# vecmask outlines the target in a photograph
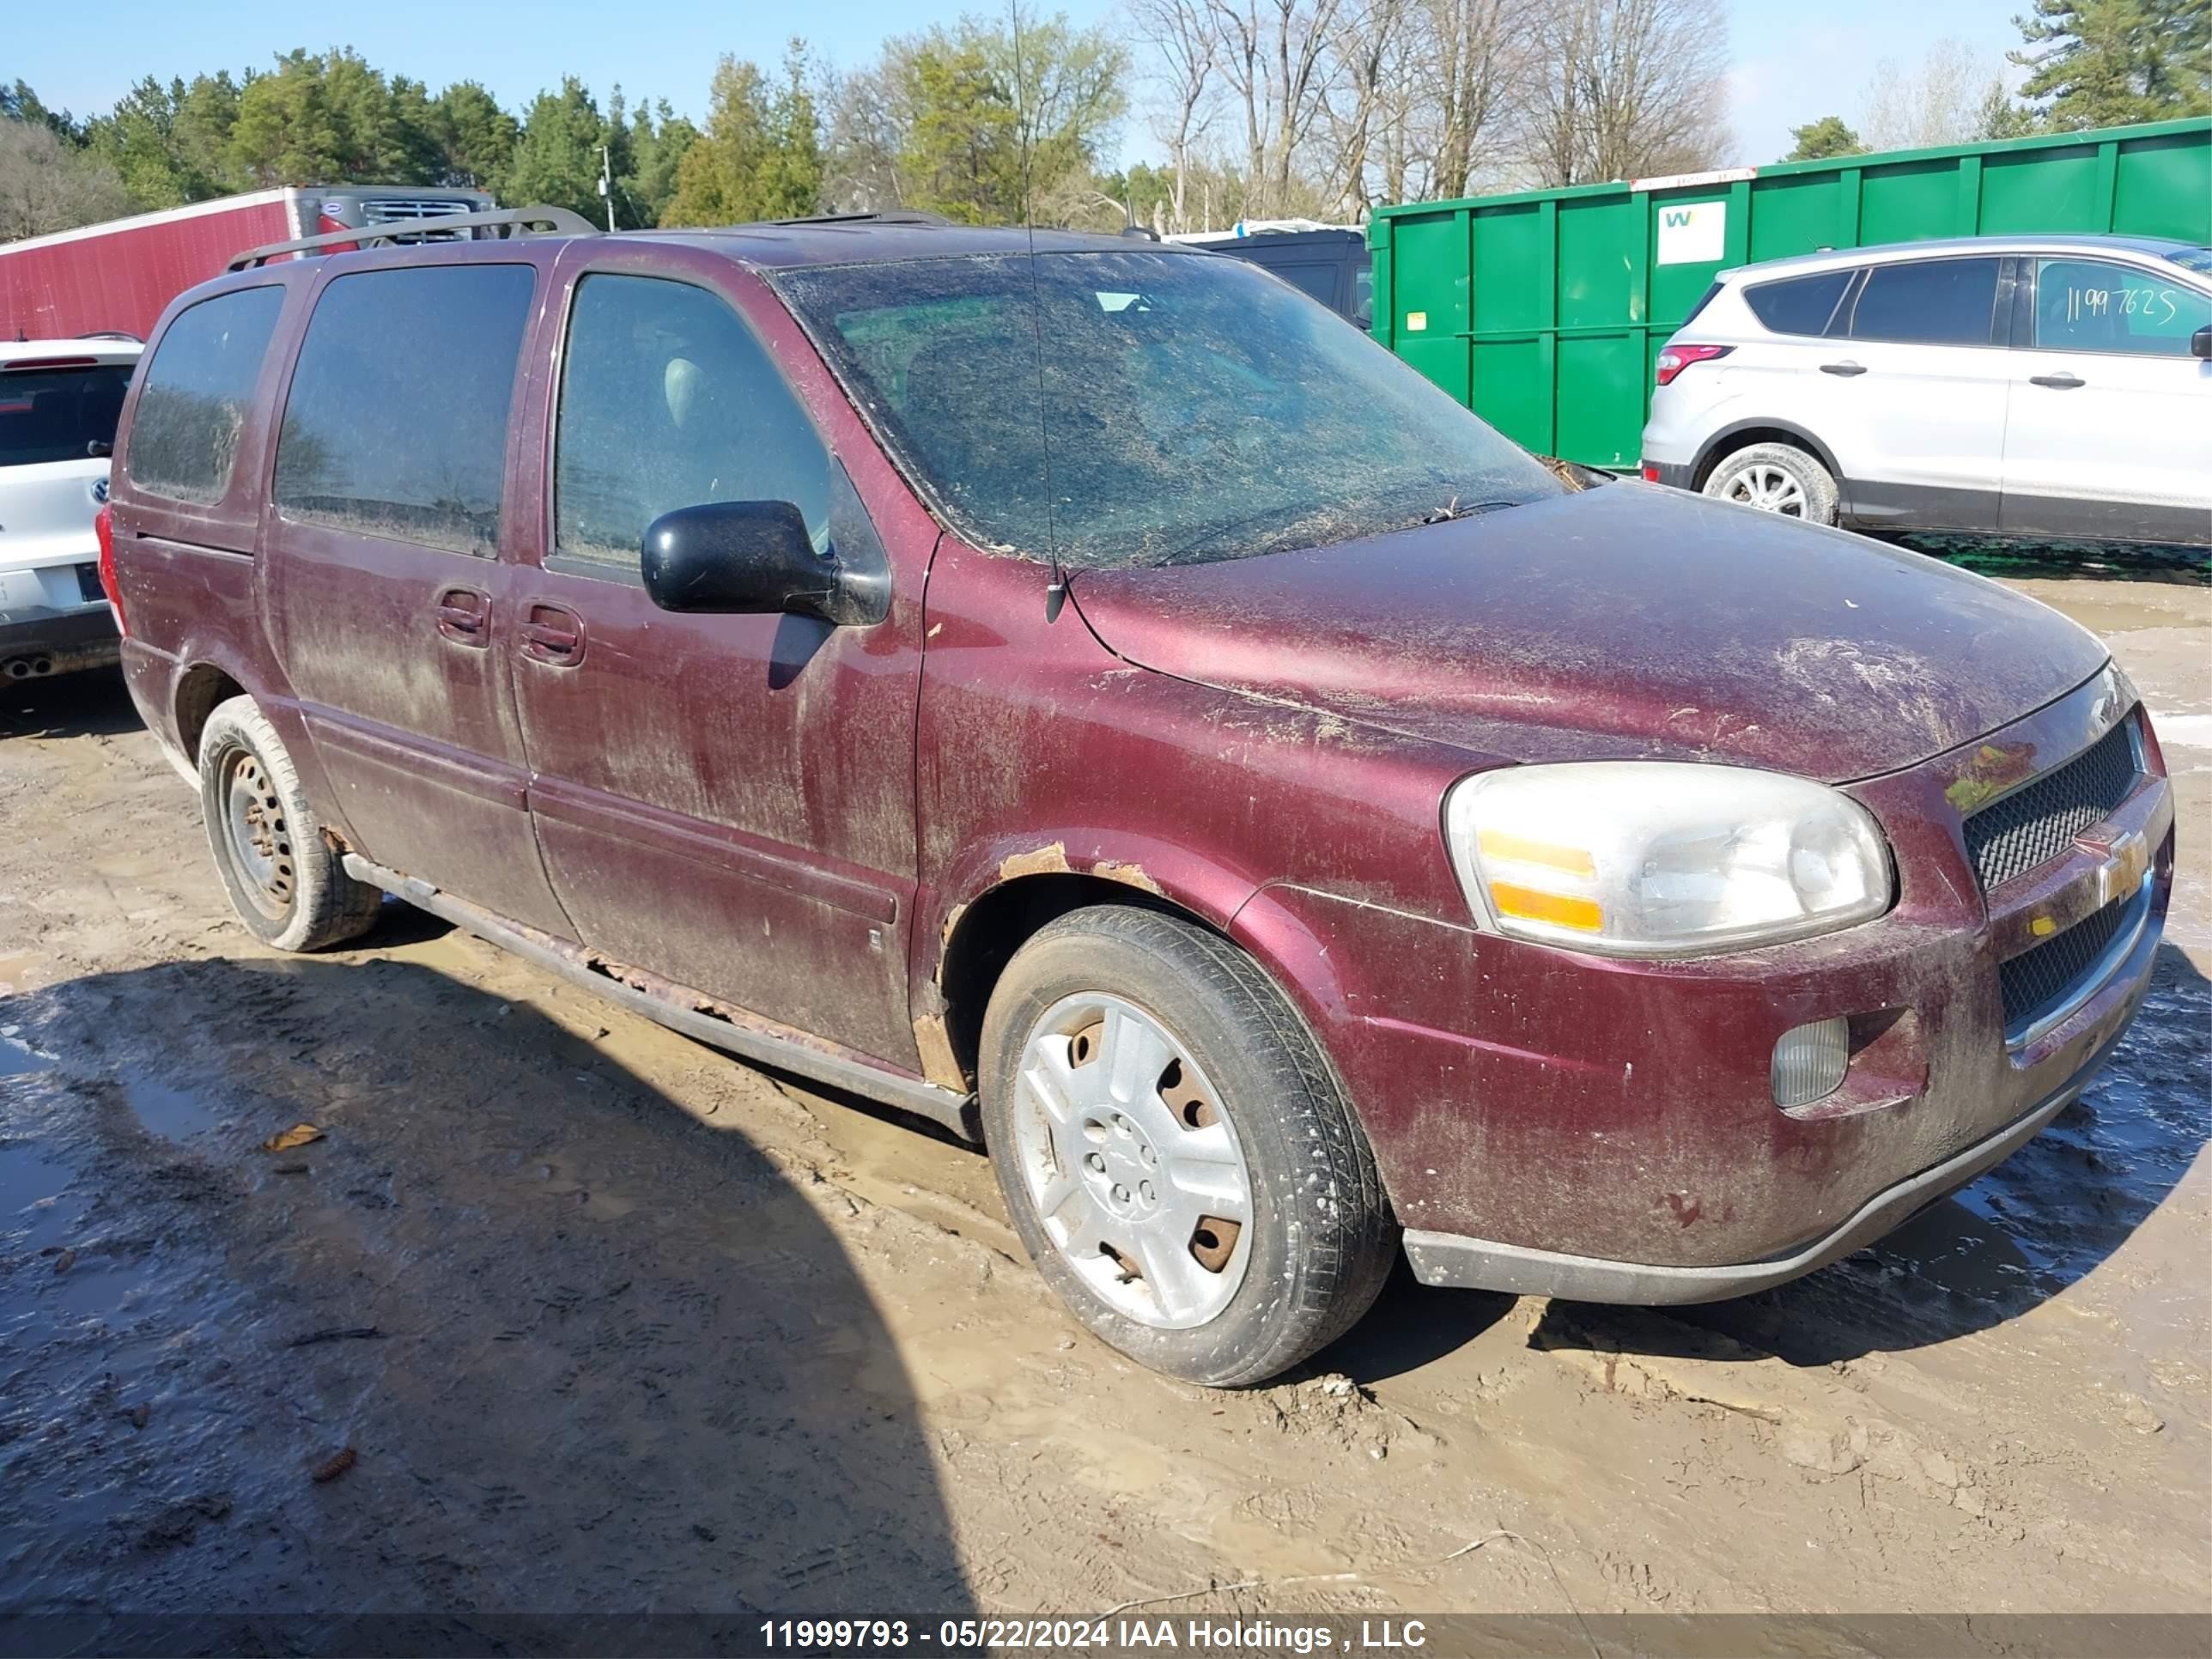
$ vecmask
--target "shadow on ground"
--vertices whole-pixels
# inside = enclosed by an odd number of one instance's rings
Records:
[[[2129,1239],[2190,1169],[2212,1133],[2205,1079],[2212,1072],[2212,987],[2179,948],[2161,945],[2142,1012],[2111,1060],[2084,1095],[2012,1158],[1869,1249],[1787,1286],[1736,1300],[1666,1310],[1667,1316],[1585,1305],[1561,1306],[1531,1337],[1541,1346],[1583,1346],[1590,1332],[1626,1350],[1700,1355],[1720,1335],[1808,1366],[1936,1343],[1993,1327],[2017,1316],[2089,1274]]]
[[[131,701],[119,668],[106,667],[34,680],[0,681],[0,740],[22,737],[52,738],[107,736],[143,729],[143,723]]]
[[[191,961],[76,980],[0,1004],[0,1348],[8,1354],[0,1419],[0,1617],[52,1650],[534,1650],[562,1646],[569,1625],[524,1626],[514,1615],[605,1615],[590,1646],[667,1651],[757,1647],[760,1618],[890,1610],[959,1616],[973,1607],[905,1372],[860,1274],[878,1243],[867,1220],[815,1202],[741,1134],[712,1127],[539,1012],[410,963],[298,959]],[[322,1137],[277,1152],[264,1139],[303,1122]],[[428,1613],[402,1627],[348,1617],[381,1608]]]

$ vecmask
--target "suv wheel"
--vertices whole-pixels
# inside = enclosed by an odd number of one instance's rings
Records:
[[[1838,493],[1835,479],[1814,457],[1792,445],[1760,442],[1736,451],[1715,464],[1702,489],[1705,495],[1815,523],[1833,525],[1837,519]]]
[[[1091,1331],[1139,1363],[1189,1381],[1220,1387],[1259,1383],[1296,1364],[1347,1330],[1373,1302],[1395,1257],[1398,1236],[1364,1136],[1301,1018],[1250,959],[1227,942],[1182,921],[1146,910],[1107,905],[1076,911],[1042,929],[1009,963],[989,1006],[982,1040],[982,1111],[994,1164],[1014,1225],[1044,1278]]]
[[[383,894],[349,876],[319,830],[281,738],[248,696],[237,696],[217,706],[202,732],[198,759],[200,793],[211,851],[237,915],[264,942],[279,950],[304,952],[356,938],[374,924]]]

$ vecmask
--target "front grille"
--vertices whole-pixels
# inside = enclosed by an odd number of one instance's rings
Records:
[[[2113,901],[2069,928],[1998,965],[2005,1024],[2008,1032],[2016,1031],[2063,1005],[2096,967],[2142,897],[2139,893]]]
[[[2139,776],[2130,719],[2115,726],[2084,752],[1966,818],[1964,830],[1967,850],[1985,891],[2062,854],[2081,832],[2110,815],[2134,789]]]
[[[369,223],[384,224],[464,214],[472,211],[473,204],[465,201],[420,198],[371,198],[362,201],[363,220]]]
[[[364,222],[375,225],[402,224],[477,211],[477,204],[465,201],[424,198],[369,198],[360,203]],[[469,240],[474,233],[465,230],[427,231],[419,235],[396,239],[404,242],[440,242]]]

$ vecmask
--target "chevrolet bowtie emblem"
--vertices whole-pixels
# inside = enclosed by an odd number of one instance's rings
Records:
[[[2150,854],[2147,840],[2140,831],[2129,830],[2107,842],[2085,840],[2085,845],[2105,854],[2097,872],[2099,908],[2119,899],[2132,896],[2140,886],[2149,865]]]

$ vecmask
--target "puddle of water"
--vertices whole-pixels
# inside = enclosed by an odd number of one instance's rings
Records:
[[[51,1062],[16,1040],[0,1036],[0,1077],[22,1075],[46,1070]]]
[[[151,1261],[133,1264],[78,1261],[67,1271],[55,1274],[55,1300],[60,1311],[73,1317],[110,1316],[126,1308],[154,1278],[155,1267]]]
[[[182,1140],[213,1127],[216,1120],[215,1104],[197,1093],[141,1078],[124,1084],[125,1100],[141,1125],[150,1133],[169,1140]]]
[[[25,1212],[57,1195],[68,1183],[69,1171],[44,1161],[33,1143],[19,1142],[0,1146],[0,1231],[10,1231],[25,1222]]]
[[[2126,1039],[2085,1095],[2019,1152],[1956,1195],[1956,1202],[2018,1253],[2008,1278],[2020,1279],[2047,1295],[2082,1277],[2120,1246],[2187,1173],[2212,1133],[2212,1105],[2205,1098],[2206,1056],[2212,1040],[2212,986],[2190,970],[2174,975],[2169,969],[2150,990]]]

